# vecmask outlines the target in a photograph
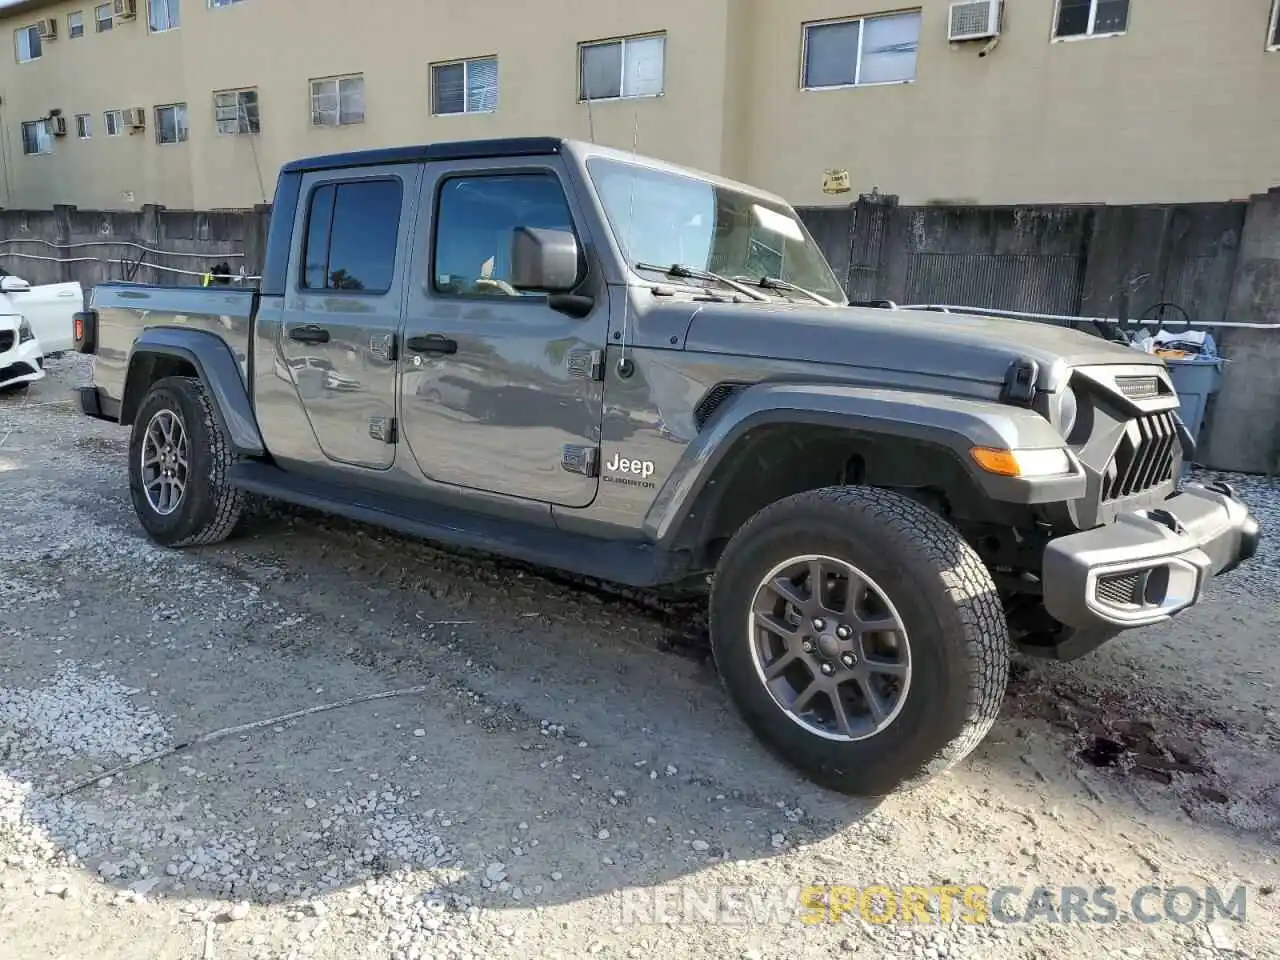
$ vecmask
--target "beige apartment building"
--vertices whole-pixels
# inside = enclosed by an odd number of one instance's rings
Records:
[[[540,133],[597,140],[754,182],[802,205],[842,204],[873,188],[911,203],[1190,202],[1242,198],[1280,184],[1280,18],[1276,0],[980,0],[957,12],[947,0],[687,0],[11,0],[0,12],[14,45],[0,60],[0,200],[9,208],[136,208],[147,202],[194,209],[242,208],[269,200],[278,165],[297,156],[394,144]],[[966,29],[981,38],[953,42]]]

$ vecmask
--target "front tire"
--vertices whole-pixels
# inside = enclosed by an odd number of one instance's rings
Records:
[[[156,382],[144,397],[133,423],[129,452],[130,490],[135,511],[149,538],[165,546],[178,547],[212,544],[226,539],[235,527],[244,507],[243,493],[229,484],[229,470],[235,459],[230,443],[223,433],[211,401],[199,379],[169,376]]]
[[[1008,675],[1009,641],[1002,605],[986,566],[959,533],[938,514],[897,493],[866,487],[833,487],[801,493],[768,506],[744,525],[728,544],[716,575],[710,602],[711,641],[717,667],[735,705],[749,726],[776,754],[821,785],[852,795],[878,797],[941,773],[971,752],[988,732],[998,713]]]

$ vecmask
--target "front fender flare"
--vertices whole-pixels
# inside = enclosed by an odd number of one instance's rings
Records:
[[[655,498],[645,518],[644,533],[654,542],[671,544],[723,457],[758,428],[783,424],[831,426],[862,434],[930,443],[950,451],[982,491],[993,500],[1019,504],[1050,503],[1078,499],[1086,494],[1086,478],[1081,471],[1064,477],[1037,479],[998,477],[980,470],[969,456],[973,446],[1013,449],[1059,448],[1064,439],[1050,423],[1034,411],[993,402],[949,397],[944,395],[820,383],[762,383],[740,390],[716,412],[707,428],[693,440]]]
[[[137,338],[130,351],[124,389],[121,400],[121,423],[130,423],[151,382],[142,383],[134,376],[135,364],[147,356],[163,356],[184,360],[193,367],[209,395],[221,426],[238,454],[258,457],[265,453],[265,446],[258,428],[244,379],[237,361],[227,344],[217,335],[205,331],[171,327],[149,327]]]

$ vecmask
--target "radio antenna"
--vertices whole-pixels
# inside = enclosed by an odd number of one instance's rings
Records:
[[[629,281],[625,286],[623,299],[622,340],[618,366],[619,375],[625,378],[631,376],[634,364],[628,359],[630,301],[632,293]],[[626,235],[629,245],[633,231],[635,204],[635,189],[637,177],[633,166],[638,157],[639,108],[637,104],[633,116],[632,167]]]

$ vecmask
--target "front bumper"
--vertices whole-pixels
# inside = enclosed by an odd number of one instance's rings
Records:
[[[1227,484],[1190,485],[1156,507],[1119,515],[1113,524],[1052,540],[1046,548],[1042,575],[1044,608],[1052,618],[1074,631],[1098,635],[1163,622],[1198,602],[1209,579],[1231,570],[1255,554],[1260,538],[1259,524]]]
[[[19,342],[19,331],[14,329],[11,336],[12,346],[0,352],[0,387],[10,387],[43,379],[45,375],[43,367],[43,355],[38,340],[32,339],[25,342]]]

